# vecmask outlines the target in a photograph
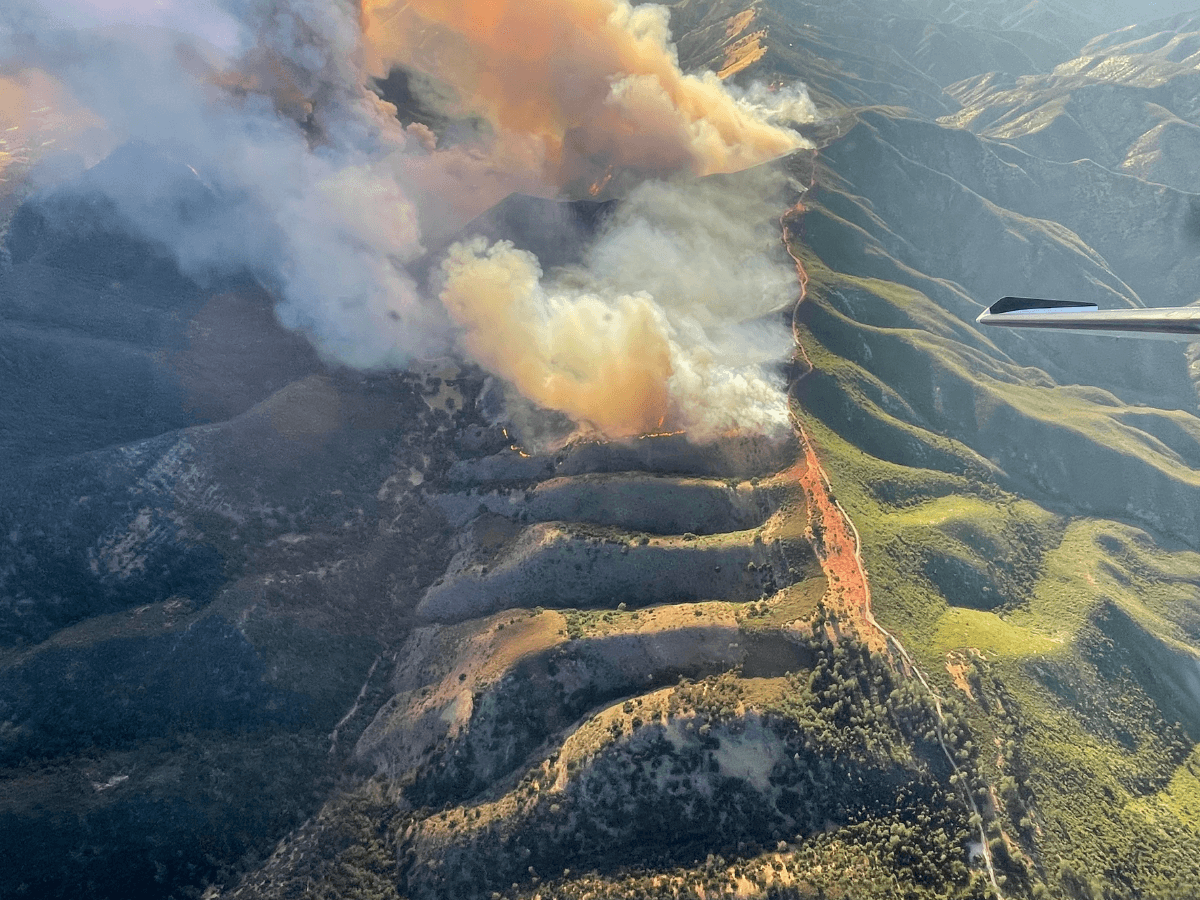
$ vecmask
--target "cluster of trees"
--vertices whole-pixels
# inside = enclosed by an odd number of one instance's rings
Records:
[[[816,662],[811,670],[789,676],[782,698],[767,706],[749,696],[739,673],[729,672],[697,682],[682,681],[669,699],[666,718],[643,713],[635,700],[624,704],[625,721],[639,725],[633,737],[622,727],[597,755],[572,768],[566,791],[552,792],[527,777],[510,796],[517,802],[505,816],[455,833],[435,854],[440,863],[432,868],[416,861],[402,873],[406,897],[519,895],[545,876],[557,878],[562,869],[591,870],[619,896],[673,896],[647,890],[636,870],[705,872],[714,885],[727,882],[733,870],[765,891],[781,887],[760,862],[779,846],[792,885],[808,884],[815,898],[824,888],[804,881],[803,853],[850,852],[879,877],[879,896],[984,897],[986,878],[969,867],[968,844],[973,838],[969,807],[937,740],[938,721],[930,699],[865,647],[847,639],[833,642],[819,628],[810,648]],[[724,770],[725,753],[749,725],[747,708],[774,736],[756,743],[756,752],[773,746],[775,759],[765,786]],[[964,723],[952,714],[946,720],[947,742],[968,774],[978,756]],[[578,877],[555,882],[554,896],[569,897]],[[711,853],[733,862],[699,867]],[[976,788],[973,774],[964,788]]]

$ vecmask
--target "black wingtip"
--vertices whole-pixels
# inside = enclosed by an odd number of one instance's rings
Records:
[[[1097,311],[1097,305],[1086,301],[1077,301],[1007,296],[1002,298],[982,312],[976,321],[985,322],[991,317],[1009,314],[1081,311]]]

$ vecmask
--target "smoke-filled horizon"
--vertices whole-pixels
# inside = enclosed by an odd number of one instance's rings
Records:
[[[123,168],[121,155],[95,170],[88,185],[107,194],[124,223],[168,247],[186,273],[198,279],[249,269],[277,294],[280,321],[304,332],[327,360],[363,369],[401,368],[411,359],[457,351],[510,382],[528,398],[615,438],[641,433],[665,423],[705,437],[730,429],[773,431],[787,426],[782,385],[768,373],[786,351],[787,331],[752,323],[787,301],[791,275],[773,234],[778,175],[762,174],[760,198],[745,198],[745,187],[696,177],[750,168],[804,145],[797,133],[772,121],[814,117],[804,91],[730,90],[712,74],[685,74],[678,67],[664,8],[618,0],[559,0],[535,5],[498,1],[213,0],[152,2],[18,0],[0,12],[0,115],[20,128],[35,111],[53,107],[73,111],[58,140],[91,167],[115,147],[135,141],[193,170],[194,184]],[[407,267],[424,253],[424,235],[451,233],[511,192],[574,197],[618,185],[629,195],[577,267],[547,275],[535,258],[504,243],[452,245],[432,290],[416,283]],[[476,140],[443,146],[427,127],[403,124],[371,84],[397,66],[437,84],[442,113],[484,121]],[[186,189],[188,216],[172,200]]]

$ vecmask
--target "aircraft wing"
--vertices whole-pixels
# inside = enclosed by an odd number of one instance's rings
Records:
[[[1093,303],[1032,298],[1005,297],[984,311],[977,319],[980,324],[1032,328],[1072,330],[1090,333],[1139,336],[1191,341],[1200,341],[1200,307],[1101,310]]]

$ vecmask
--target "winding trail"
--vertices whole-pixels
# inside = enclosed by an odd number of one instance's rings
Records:
[[[1004,900],[996,875],[981,812],[971,792],[968,780],[945,741],[945,720],[940,697],[900,641],[877,621],[873,614],[870,586],[861,552],[861,538],[848,513],[836,498],[829,477],[794,406],[789,414],[803,453],[803,462],[798,468],[798,479],[806,495],[809,521],[815,551],[829,584],[824,601],[843,620],[868,627],[855,629],[863,641],[874,651],[890,655],[889,648],[893,648],[900,661],[898,668],[905,677],[915,677],[932,697],[935,706],[937,740],[954,773],[958,775],[964,797],[979,821],[978,834],[988,877],[998,900]],[[797,306],[806,300],[809,279],[802,262],[792,249],[793,235],[788,221],[804,216],[804,206],[801,200],[780,217],[782,243],[796,269],[800,290]],[[801,340],[793,317],[793,336],[796,347],[807,368],[799,378],[807,377],[815,368]]]

